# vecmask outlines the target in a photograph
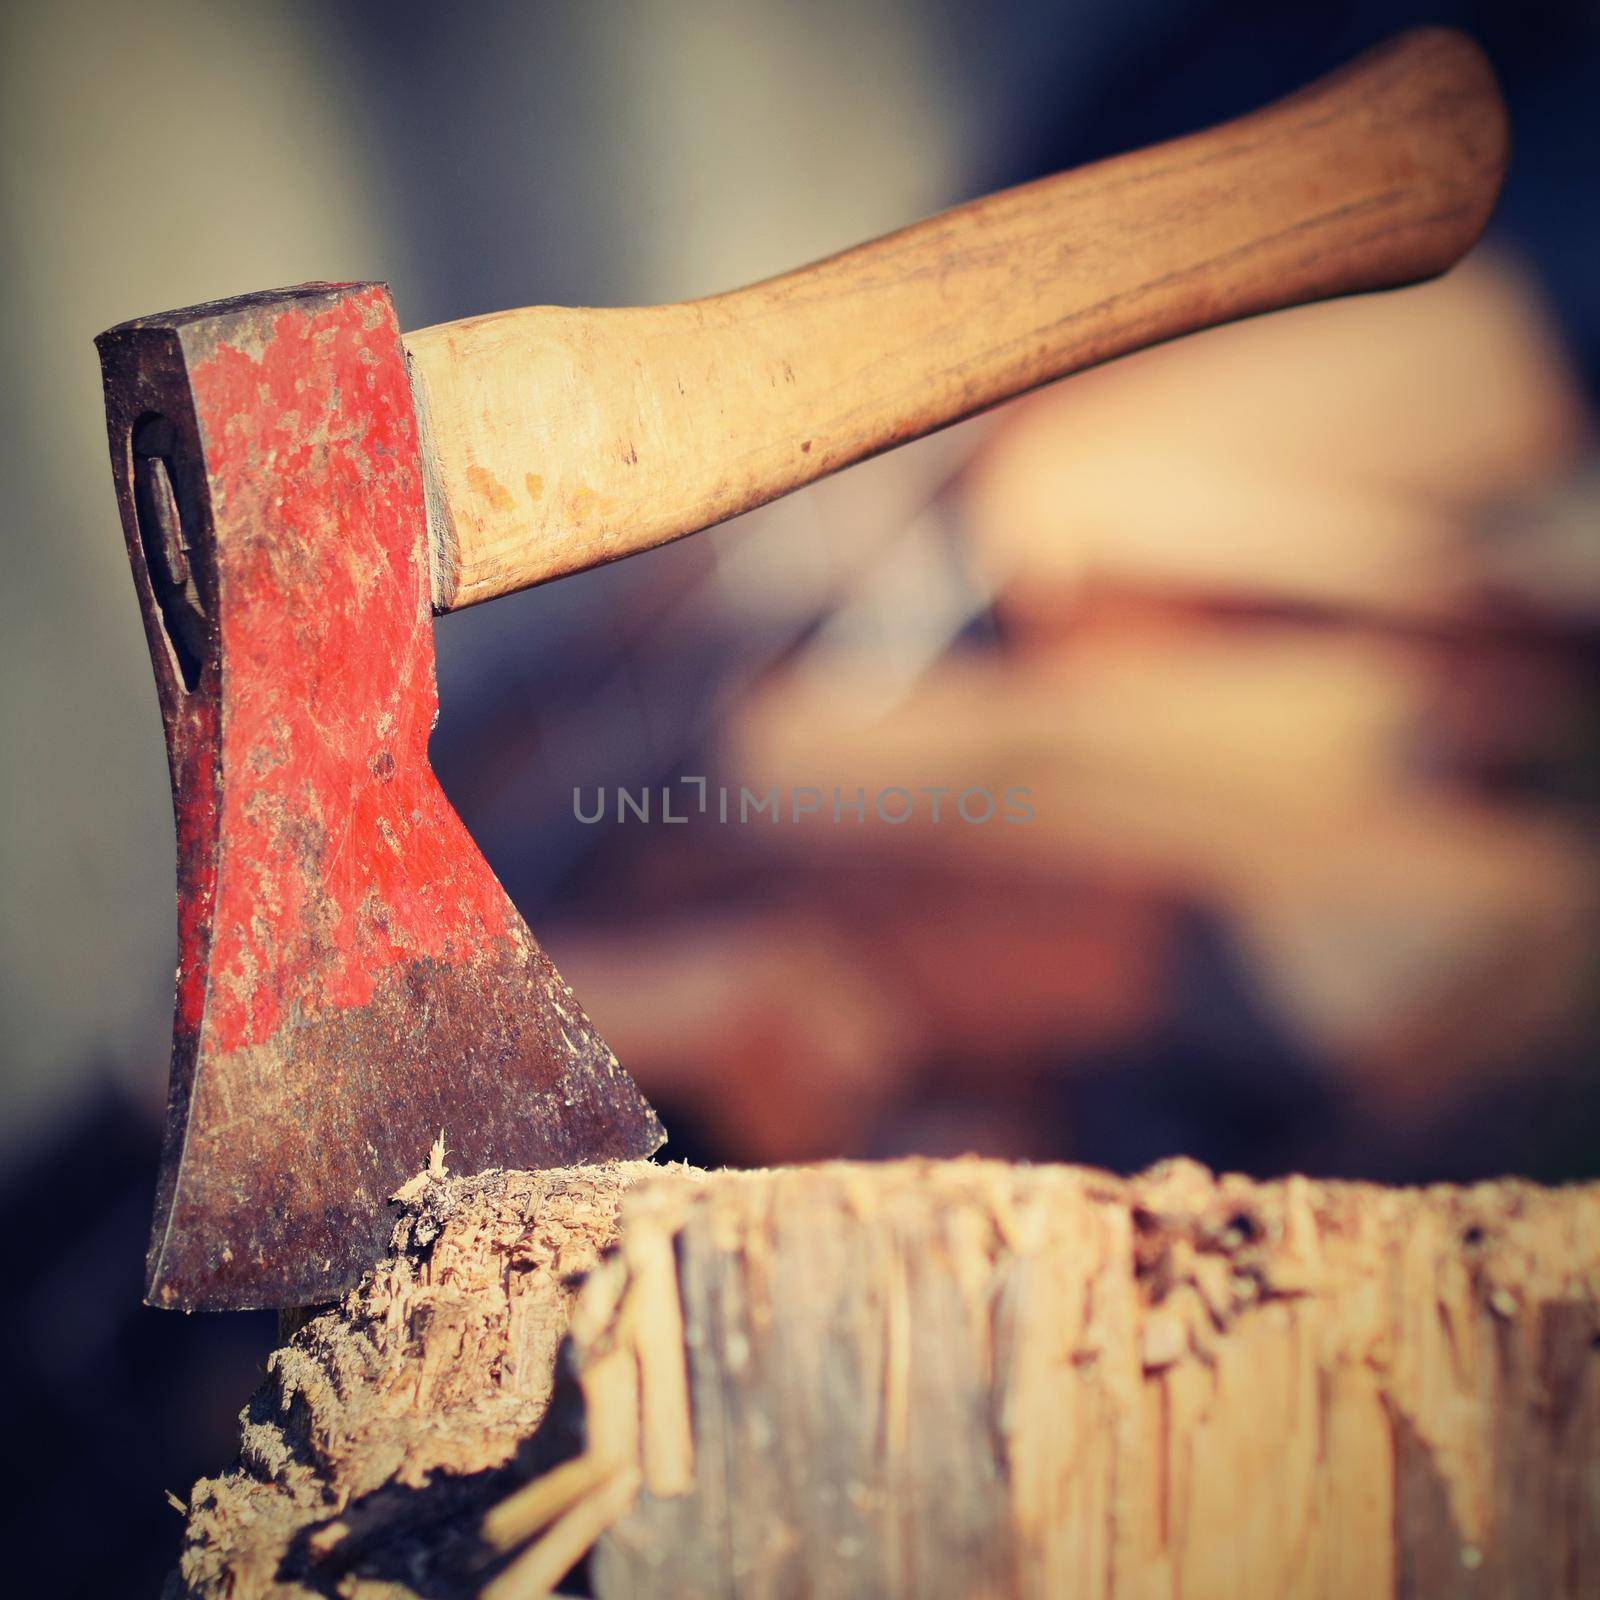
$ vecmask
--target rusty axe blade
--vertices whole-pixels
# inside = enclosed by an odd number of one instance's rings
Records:
[[[461,1167],[546,1166],[651,1153],[663,1139],[657,1120],[519,917],[437,783],[426,747],[437,709],[422,472],[405,357],[387,290],[371,285],[320,285],[204,306],[120,325],[99,338],[116,486],[163,710],[178,834],[179,959],[169,1111],[147,1275],[151,1303],[188,1308],[306,1305],[334,1297],[374,1259],[393,1222],[388,1196],[420,1166],[440,1129]]]

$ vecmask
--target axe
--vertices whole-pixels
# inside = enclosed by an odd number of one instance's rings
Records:
[[[461,1168],[540,1167],[650,1154],[664,1137],[656,1118],[521,920],[436,782],[426,746],[437,710],[431,617],[660,545],[1073,371],[1175,336],[1276,308],[1427,279],[1457,262],[1485,226],[1503,171],[1507,132],[1493,75],[1476,46],[1448,30],[1406,35],[1285,101],[1222,127],[991,196],[782,277],[694,303],[640,309],[525,308],[401,335],[384,285],[314,283],[133,320],[99,336],[114,479],[163,713],[176,818],[179,949],[168,1116],[147,1268],[149,1302],[188,1309],[304,1305],[327,1301],[353,1282],[386,1242],[392,1196],[441,1132]]]

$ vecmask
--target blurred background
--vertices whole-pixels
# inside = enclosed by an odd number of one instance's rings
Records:
[[[8,1559],[43,1562],[54,1594],[154,1593],[182,1526],[162,1495],[224,1465],[274,1325],[262,1316],[179,1318],[138,1304],[163,1097],[174,950],[171,818],[159,715],[110,487],[92,335],[127,316],[308,278],[387,279],[406,328],[526,303],[613,304],[691,298],[788,268],[985,191],[1248,111],[1414,21],[1457,22],[1486,43],[1511,101],[1515,165],[1490,239],[1438,284],[1275,316],[1127,359],[848,473],[694,541],[448,619],[439,629],[439,775],[494,868],[670,1129],[669,1156],[716,1164],[971,1151],[1132,1169],[1177,1152],[1226,1168],[1419,1182],[1520,1172],[1551,1181],[1600,1172],[1600,673],[1600,463],[1593,411],[1600,368],[1600,15],[1587,0],[1420,7],[1143,0],[479,4],[13,0],[0,11],[0,226],[4,232],[0,807],[0,1232],[11,1252],[4,1323]],[[1030,824],[863,820],[619,825],[613,796],[695,775],[738,789],[1028,788]],[[611,797],[604,826],[574,816],[573,789]]]

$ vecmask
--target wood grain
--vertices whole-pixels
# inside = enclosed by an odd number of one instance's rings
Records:
[[[1498,191],[1508,149],[1504,113],[1491,69],[1474,43],[1446,29],[1409,33],[1279,104],[1212,130],[990,196],[782,277],[701,301],[660,307],[592,310],[532,307],[421,330],[406,337],[429,469],[437,610],[446,611],[655,546],[737,514],[856,461],[1079,369],[1187,332],[1306,301],[1412,283],[1448,269],[1481,233]]]
[[[168,1600],[308,1600],[333,1594],[387,1600],[524,1600],[547,1593],[586,1548],[599,1600],[684,1596],[1081,1596],[1095,1600],[1395,1600],[1446,1595],[1574,1600],[1600,1592],[1600,1185],[1550,1190],[1520,1181],[1411,1191],[1292,1178],[1262,1184],[1173,1161],[1133,1179],[1062,1166],[908,1161],[719,1173],[636,1164],[429,1181],[407,1201],[392,1251],[342,1304],[316,1317],[269,1360],[267,1381],[244,1414],[240,1461],[190,1494],[184,1552]]]

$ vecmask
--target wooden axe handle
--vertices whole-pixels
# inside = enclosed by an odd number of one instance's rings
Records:
[[[702,301],[640,309],[528,308],[422,330],[407,337],[429,476],[437,610],[450,610],[667,542],[740,513],[842,467],[1077,370],[1181,334],[1307,301],[1413,283],[1451,267],[1481,233],[1498,191],[1508,147],[1504,112],[1491,69],[1473,42],[1447,30],[1410,32],[1274,106],[1208,131],[990,196],[787,275]]]

